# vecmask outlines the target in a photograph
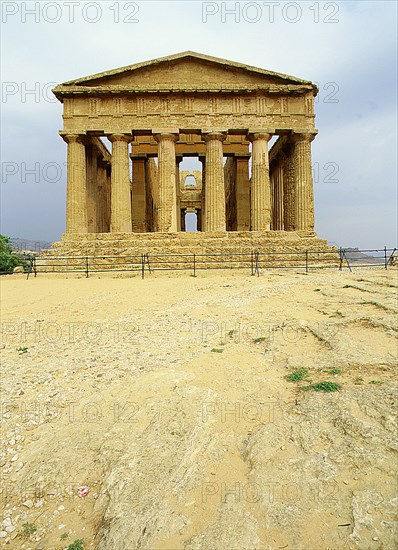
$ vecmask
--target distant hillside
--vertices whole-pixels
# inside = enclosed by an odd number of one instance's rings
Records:
[[[52,243],[47,241],[36,241],[27,239],[17,238],[11,237],[10,240],[13,248],[19,251],[29,251],[38,252],[43,249],[51,248]]]
[[[371,255],[366,253],[360,252],[358,248],[352,248],[348,247],[344,249],[346,256],[350,262],[353,262],[369,264],[379,264],[384,262],[384,250],[380,250],[379,252],[372,252]]]

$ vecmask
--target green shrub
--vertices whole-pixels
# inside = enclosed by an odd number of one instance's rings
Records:
[[[26,260],[13,249],[9,237],[0,235],[0,274],[7,274],[12,273],[14,268],[21,265],[26,269],[28,268],[29,264]]]
[[[27,522],[23,524],[20,531],[23,536],[27,537],[31,535],[37,531],[37,529],[36,525],[32,523]]]
[[[70,544],[69,543],[68,550],[84,550],[83,541],[82,539],[76,539],[75,541]]]

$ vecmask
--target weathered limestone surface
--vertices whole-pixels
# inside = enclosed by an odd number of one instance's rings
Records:
[[[236,160],[236,180],[235,191],[236,213],[236,227],[233,228],[239,231],[250,231],[250,189],[249,166],[249,155],[241,154],[237,154],[235,158]]]
[[[124,236],[112,253],[123,254],[132,241],[129,235],[157,233],[168,235],[170,250],[177,242],[171,235],[186,232],[185,214],[196,213],[198,231],[219,238],[218,249],[225,250],[224,232],[259,232],[264,247],[272,231],[280,232],[278,248],[282,250],[289,233],[310,232],[314,243],[314,207],[311,161],[311,142],[316,134],[314,123],[314,97],[319,89],[312,83],[298,78],[192,52],[183,53],[86,77],[59,85],[53,92],[64,105],[64,127],[61,133],[68,145],[67,235],[100,235],[96,241],[106,248],[106,232]],[[180,169],[184,157],[197,157],[202,163],[202,170],[191,173]],[[187,175],[194,175],[195,184],[185,185]],[[100,138],[107,138],[112,144],[111,153]],[[274,135],[279,137],[269,151],[269,142]],[[157,239],[151,239],[147,245],[157,248]],[[187,250],[183,239],[179,241],[180,251]],[[234,246],[240,247],[239,237],[233,236]],[[187,242],[193,250],[200,240]],[[253,244],[249,237],[241,247]],[[62,246],[65,252],[73,248]]]
[[[131,140],[131,137],[120,134],[114,134],[109,137],[112,144],[112,167],[111,190],[111,232],[132,232],[131,195],[128,158],[128,145]]]
[[[146,211],[146,158],[135,158],[133,165],[132,192],[132,231],[137,233],[146,232],[147,228],[146,219],[147,214]]]
[[[68,134],[63,136],[68,145],[67,172],[67,200],[66,223],[66,231],[69,233],[86,233],[88,229],[87,224],[87,199],[86,176],[86,159],[84,143],[82,136],[72,134]]]
[[[251,211],[252,215],[251,222],[251,231],[265,231],[270,230],[271,222],[271,205],[270,186],[269,171],[268,148],[268,142],[271,137],[269,133],[257,133],[250,136],[252,143],[252,171],[251,194]]]
[[[169,134],[161,134],[154,136],[159,145],[158,170],[159,201],[158,204],[158,231],[163,232],[177,232],[176,199],[176,171],[175,146],[176,136]]]
[[[224,177],[223,158],[222,143],[225,139],[224,135],[220,133],[212,133],[205,136],[206,147],[206,177],[205,200],[205,232],[226,231],[225,208],[225,192]]]
[[[293,156],[295,191],[295,226],[297,230],[314,230],[313,190],[311,156],[310,144],[314,136],[311,134],[295,135],[295,142]]]
[[[42,257],[57,265],[51,258],[77,256],[82,257],[89,256],[91,265],[109,264],[107,257],[111,256],[115,269],[120,264],[126,265],[126,258],[120,257],[120,261],[113,257],[123,256],[135,259],[136,263],[141,263],[141,254],[148,254],[154,267],[161,265],[168,267],[181,267],[181,259],[178,255],[188,255],[185,261],[187,266],[192,266],[192,255],[196,253],[198,264],[209,267],[214,266],[221,267],[227,258],[234,261],[234,265],[247,265],[252,252],[260,252],[260,267],[290,266],[305,265],[307,251],[309,251],[309,265],[339,265],[339,257],[336,249],[328,245],[326,240],[319,239],[313,231],[289,232],[276,231],[262,232],[223,232],[205,233],[146,233],[136,234],[114,233],[79,235],[64,234],[61,241],[53,244],[53,249],[43,252]],[[201,258],[201,255],[212,255],[212,254],[225,256]],[[245,257],[233,256],[242,253]],[[74,265],[72,259],[69,265]]]

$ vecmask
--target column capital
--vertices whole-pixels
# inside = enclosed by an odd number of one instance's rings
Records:
[[[124,142],[129,143],[133,140],[133,136],[132,135],[124,134],[109,134],[111,135],[107,135],[107,137],[111,143],[113,143],[117,141],[120,141]]]
[[[247,137],[249,138],[247,139],[251,142],[259,140],[264,140],[268,142],[271,139],[272,135],[271,133],[263,132],[256,132],[254,133],[249,133]]]
[[[178,135],[173,133],[157,133],[153,134],[153,137],[158,144],[161,141],[173,141],[175,144],[178,140]]]
[[[208,141],[217,140],[223,142],[225,141],[226,137],[227,137],[225,133],[219,132],[211,132],[209,133],[203,134],[203,139],[205,142],[206,144]]]
[[[301,141],[305,141],[312,142],[316,136],[317,134],[317,132],[308,132],[306,133],[294,133],[292,134],[292,138],[294,142]]]
[[[79,143],[84,144],[86,140],[87,136],[84,134],[61,134],[62,139],[67,143]]]

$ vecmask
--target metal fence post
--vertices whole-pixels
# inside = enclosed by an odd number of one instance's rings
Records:
[[[194,277],[196,277],[196,256],[197,255],[193,254],[193,259],[194,273]]]
[[[385,265],[385,269],[389,268],[388,267],[387,252],[387,248],[385,245],[384,249],[384,253]]]
[[[306,273],[308,273],[308,251],[307,249],[305,253],[306,255]]]
[[[85,258],[86,264],[86,278],[90,277],[89,276],[89,268],[88,257]]]

